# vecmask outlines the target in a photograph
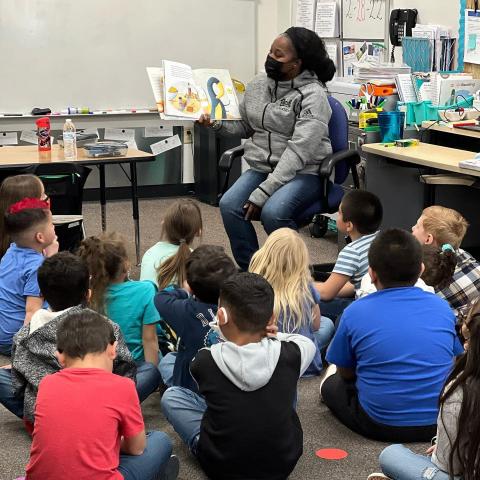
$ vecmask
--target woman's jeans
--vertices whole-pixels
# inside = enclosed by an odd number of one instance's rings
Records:
[[[449,475],[445,472],[441,470],[431,462],[431,458],[423,455],[416,454],[402,445],[396,444],[385,448],[380,455],[379,461],[384,474],[394,480],[449,480]],[[456,480],[461,477],[455,477]]]
[[[244,219],[245,213],[243,208],[251,194],[267,178],[268,173],[260,172],[250,169],[245,172],[241,176],[220,199],[220,208],[225,229],[228,235],[235,260],[241,269],[246,271],[252,256],[259,248],[257,236],[252,222]],[[262,208],[260,219],[266,232],[269,234],[282,227],[286,227],[297,230],[298,226],[295,220],[306,209],[322,196],[323,182],[317,174],[298,174],[292,180],[275,191]]]

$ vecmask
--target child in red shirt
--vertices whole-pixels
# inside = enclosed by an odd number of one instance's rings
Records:
[[[64,370],[45,377],[40,383],[35,410],[35,425],[30,460],[26,470],[28,480],[47,479],[54,480],[67,478],[105,480],[126,480],[140,478],[147,480],[178,478],[178,459],[171,457],[172,447],[169,437],[164,432],[152,432],[145,434],[144,424],[137,394],[133,380],[112,374],[116,343],[112,326],[104,317],[90,310],[66,316],[57,329],[57,357]]]

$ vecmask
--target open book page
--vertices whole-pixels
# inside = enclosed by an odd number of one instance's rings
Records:
[[[193,71],[194,80],[199,90],[203,105],[203,98],[207,103],[207,111],[210,115],[212,120],[237,120],[241,119],[238,101],[233,83],[228,70],[222,69],[197,69]]]
[[[196,86],[191,67],[184,64],[163,60],[164,74],[164,84],[165,98],[164,113],[169,116],[193,119],[198,119],[202,113],[206,113],[208,106],[208,102],[203,91]]]
[[[147,67],[147,73],[153,92],[157,108],[160,114],[163,114],[164,110],[164,72],[163,68],[157,67]]]

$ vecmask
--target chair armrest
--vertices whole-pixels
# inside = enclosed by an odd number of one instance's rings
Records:
[[[244,149],[243,145],[241,145],[225,151],[221,156],[218,164],[219,170],[223,172],[227,172],[231,170],[234,160],[242,157],[244,153]]]
[[[359,153],[355,150],[343,150],[332,154],[326,157],[321,164],[319,174],[324,177],[330,177],[334,169],[336,164],[341,161],[347,161],[350,163],[350,167],[357,165],[360,161],[360,157]]]

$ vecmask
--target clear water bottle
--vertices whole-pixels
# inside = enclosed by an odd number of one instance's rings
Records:
[[[64,156],[66,160],[75,160],[77,157],[76,134],[76,129],[71,119],[67,119],[64,125],[63,132]]]

